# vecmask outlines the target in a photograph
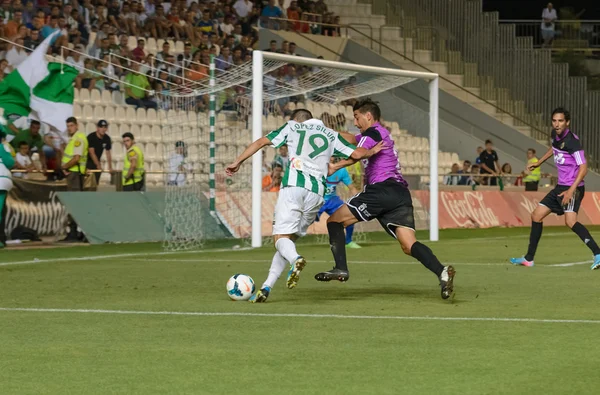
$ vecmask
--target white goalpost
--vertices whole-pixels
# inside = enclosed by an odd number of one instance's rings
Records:
[[[265,74],[272,70],[263,67],[265,61],[308,66],[330,70],[327,77],[323,77],[323,88],[332,87],[337,83],[351,75],[363,73],[377,76],[370,81],[353,85],[352,89],[333,89],[315,94],[323,100],[334,103],[352,98],[356,98],[386,91],[418,79],[429,81],[429,138],[430,198],[429,219],[430,241],[439,241],[438,212],[438,138],[439,76],[433,73],[418,72],[331,61],[255,50],[253,54],[252,71],[252,112],[251,117],[252,141],[263,136],[263,121],[264,101],[310,92],[318,91],[314,85],[322,81],[316,78],[305,86],[289,86],[279,87],[269,92],[264,92],[263,86]],[[263,161],[261,155],[253,155],[251,181],[252,197],[251,246],[258,247],[262,246],[262,175]],[[334,77],[337,72],[339,78]],[[318,118],[320,114],[313,114]],[[330,72],[335,69],[336,73]]]

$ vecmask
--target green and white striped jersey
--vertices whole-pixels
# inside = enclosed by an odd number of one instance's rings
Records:
[[[282,179],[282,188],[294,186],[304,188],[317,194],[324,196],[326,188],[326,180],[330,158],[334,156],[346,159],[352,154],[356,147],[345,140],[335,131],[326,127],[319,119],[311,119],[304,122],[289,121],[278,129],[270,133],[266,136],[273,144],[277,148],[287,143],[290,160],[290,163]]]

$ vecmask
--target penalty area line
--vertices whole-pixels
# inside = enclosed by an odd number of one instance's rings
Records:
[[[420,321],[446,321],[491,322],[543,323],[562,324],[600,324],[600,320],[584,319],[547,319],[508,317],[447,317],[425,316],[393,316],[322,314],[282,313],[258,313],[236,312],[196,312],[174,311],[147,311],[125,310],[85,309],[43,308],[20,308],[0,307],[0,311],[9,312],[48,313],[68,313],[91,314],[122,315],[174,316],[213,317],[259,317],[282,318],[312,318],[317,319],[321,318],[338,319],[379,320]]]

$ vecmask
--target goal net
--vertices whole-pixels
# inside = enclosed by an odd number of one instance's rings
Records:
[[[199,248],[205,240],[227,237],[240,239],[240,243],[257,247],[269,241],[271,236],[273,215],[278,190],[292,154],[285,149],[267,148],[255,155],[231,178],[226,177],[224,170],[251,142],[284,124],[294,109],[305,108],[334,130],[359,132],[353,125],[352,104],[359,98],[369,96],[381,101],[386,94],[403,85],[419,80],[430,81],[430,109],[427,117],[419,121],[422,128],[426,128],[432,152],[437,152],[437,75],[328,61],[259,51],[254,51],[252,62],[228,62],[213,58],[205,77],[197,81],[184,81],[175,88],[158,94],[158,118],[162,131],[166,192],[165,211],[165,249],[172,250]],[[402,133],[398,121],[403,114],[392,113],[382,106],[385,127],[392,131],[397,144],[402,142]],[[431,239],[437,240],[437,182],[431,184]],[[317,240],[327,241],[325,215],[309,228],[309,233],[317,235]],[[361,224],[356,227],[355,241],[362,241],[366,232],[382,230],[377,223]],[[362,165],[356,164],[348,169],[357,190],[362,189]],[[437,180],[437,155],[431,155],[430,180]],[[337,192],[343,200],[350,197],[351,189],[340,186]]]
[[[266,148],[245,163],[233,177],[226,177],[224,170],[254,140],[282,126],[295,108],[306,108],[333,130],[359,132],[353,125],[352,105],[358,98],[372,96],[377,100],[400,86],[420,79],[430,81],[431,91],[429,118],[420,121],[421,127],[430,129],[430,143],[437,145],[437,75],[343,63],[257,51],[253,51],[253,61],[230,63],[213,57],[204,77],[192,82],[181,77],[175,87],[157,94],[159,109],[157,113],[162,146],[163,174],[149,174],[150,180],[159,183],[162,176],[166,189],[164,214],[165,228],[165,249],[172,250],[200,248],[205,240],[224,238],[240,239],[239,243],[257,247],[270,240],[274,208],[278,190],[292,154],[285,149]],[[400,114],[388,114],[383,107],[383,123],[393,132],[397,145],[403,132],[396,121],[389,121]],[[322,241],[326,241],[325,215],[308,230]],[[358,224],[354,240],[360,242],[369,230],[381,231],[379,224]],[[362,165],[356,164],[348,169],[357,190],[362,188]],[[343,200],[351,196],[349,188],[339,187],[337,192]],[[431,166],[431,179],[437,180],[437,163]],[[432,231],[432,240],[438,236]],[[432,183],[432,190],[438,186]]]

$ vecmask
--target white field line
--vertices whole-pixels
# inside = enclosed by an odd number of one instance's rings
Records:
[[[191,263],[216,263],[231,262],[231,259],[173,259],[169,258],[165,259],[131,258],[127,258],[126,261],[143,262],[162,262]],[[419,262],[376,261],[358,261],[350,260],[349,264],[365,264],[388,265],[419,265]],[[492,263],[472,262],[442,262],[446,265],[465,266],[511,266],[509,262]],[[585,261],[575,262],[537,266],[535,267],[567,267],[592,263],[594,261]],[[268,260],[250,259],[243,259],[242,262],[257,263],[268,263]],[[333,260],[308,260],[309,263],[329,263],[333,264]]]
[[[93,261],[106,259],[140,257],[161,256],[169,256],[181,254],[192,254],[196,253],[200,254],[213,253],[228,252],[247,251],[253,249],[249,247],[234,249],[218,249],[190,251],[172,252],[127,253],[103,255],[75,257],[41,259],[35,258],[31,260],[16,261],[10,262],[0,262],[0,267],[5,266],[35,264],[60,262],[83,261]],[[524,235],[518,236],[486,237],[480,238],[443,240],[435,243],[451,242],[452,243],[468,241],[468,242],[498,240],[520,238],[527,237]],[[565,236],[573,232],[560,232],[544,235],[544,237],[557,236]],[[395,241],[390,239],[390,241],[372,242],[366,244],[395,244]],[[577,262],[573,263],[566,263],[560,265],[569,266],[583,264],[589,262]],[[490,266],[495,264],[486,263],[470,264],[470,265],[483,266]],[[398,263],[394,262],[388,264],[410,264],[408,263]],[[303,244],[306,245],[321,245],[319,244]],[[460,264],[465,266],[465,263]]]
[[[486,322],[507,322],[530,323],[600,324],[600,320],[584,319],[548,319],[526,318],[494,317],[447,317],[425,316],[393,316],[359,315],[319,314],[285,313],[257,313],[235,312],[195,312],[173,311],[143,311],[121,310],[85,309],[43,308],[18,308],[0,307],[0,311],[11,312],[52,313],[108,314],[121,315],[175,316],[214,317],[232,316],[239,317],[261,317],[284,318],[320,318],[343,319],[382,320],[429,321],[463,321]]]
[[[213,253],[227,252],[246,251],[252,248],[240,248],[238,249],[220,249],[198,250],[192,251],[170,252],[160,252],[138,253],[128,253],[104,255],[97,255],[78,257],[67,257],[59,258],[39,259],[35,258],[31,260],[8,262],[0,262],[0,266],[19,265],[33,264],[76,261],[93,261],[106,259],[139,257],[152,256],[169,256],[181,254],[192,254],[196,253],[200,254]]]

